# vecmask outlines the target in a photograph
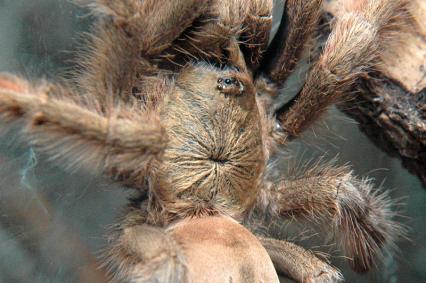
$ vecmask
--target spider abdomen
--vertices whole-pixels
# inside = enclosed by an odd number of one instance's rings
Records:
[[[220,216],[218,217],[207,217],[181,221],[178,224],[171,228],[171,232],[174,237],[184,248],[185,259],[188,267],[188,276],[195,282],[279,282],[275,269],[269,256],[264,248],[256,237],[245,228],[232,219],[227,217]]]

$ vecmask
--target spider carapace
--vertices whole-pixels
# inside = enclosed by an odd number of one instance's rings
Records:
[[[165,182],[157,185],[164,187],[163,192],[171,195],[169,197],[175,205],[177,199],[192,201],[200,205],[206,205],[213,209],[221,207],[224,211],[229,209],[228,213],[242,219],[241,215],[254,205],[259,188],[260,177],[265,165],[263,150],[260,116],[256,101],[256,92],[249,75],[241,72],[221,70],[211,66],[196,65],[187,68],[177,77],[174,90],[165,100],[163,121],[169,125],[166,130],[168,138],[168,145],[163,154],[159,171],[159,182]]]
[[[345,99],[359,77],[368,74],[394,44],[401,44],[397,37],[410,23],[409,0],[343,0],[342,13],[333,21],[330,34],[320,52],[309,53],[314,42],[322,5],[320,0],[287,0],[280,25],[274,38],[269,42],[272,20],[272,0],[177,0],[95,0],[89,6],[97,18],[87,52],[79,58],[81,67],[73,79],[58,84],[47,82],[32,83],[11,75],[0,76],[0,113],[4,123],[23,122],[22,136],[40,151],[71,166],[80,165],[100,172],[142,194],[131,202],[129,211],[113,232],[105,263],[114,281],[123,282],[278,282],[277,271],[299,282],[333,282],[343,279],[338,270],[311,252],[284,240],[268,238],[269,228],[288,219],[309,221],[303,223],[321,224],[334,238],[355,271],[365,272],[375,265],[385,248],[392,245],[403,229],[394,219],[395,213],[387,195],[374,189],[369,180],[358,180],[347,167],[318,163],[295,175],[285,175],[272,179],[271,170],[280,171],[268,161],[278,156],[276,151],[298,137],[323,115],[328,106]],[[288,103],[283,100],[282,88],[301,63],[314,60],[301,89]]]

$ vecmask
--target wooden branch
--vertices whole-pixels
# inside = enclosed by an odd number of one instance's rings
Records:
[[[399,48],[389,48],[387,55],[383,58],[383,62],[374,73],[361,80],[355,90],[356,94],[353,99],[339,106],[341,110],[359,122],[360,129],[377,145],[389,154],[400,157],[404,166],[412,173],[418,176],[426,188],[426,2],[421,0],[413,0],[415,27],[408,32],[404,34]],[[325,5],[325,11],[338,18],[342,0],[332,0]]]

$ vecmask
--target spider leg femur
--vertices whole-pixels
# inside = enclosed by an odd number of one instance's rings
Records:
[[[346,10],[334,23],[332,31],[318,60],[309,72],[302,90],[287,104],[278,111],[277,118],[282,128],[289,138],[297,137],[314,123],[325,111],[327,107],[340,101],[344,98],[344,93],[348,92],[358,78],[379,62],[383,51],[394,42],[396,33],[405,28],[410,21],[409,2],[402,0],[358,1],[346,0],[345,5]],[[319,14],[314,10],[319,8],[320,1],[288,1],[286,8],[290,11],[295,10],[294,16],[289,16],[288,31],[284,31],[284,45],[280,45],[274,41],[267,53],[271,60],[265,62],[266,66],[264,74],[280,87],[299,60],[304,46],[311,34]],[[299,32],[302,19],[308,23],[306,31]],[[279,32],[277,36],[283,38],[283,32]]]
[[[381,193],[373,188],[372,184],[367,180],[359,180],[353,176],[349,169],[345,167],[336,167],[329,165],[315,165],[311,168],[306,169],[304,173],[290,177],[278,184],[270,184],[267,196],[263,196],[263,201],[259,202],[260,207],[265,213],[282,218],[307,219],[313,223],[327,226],[325,231],[334,233],[339,244],[354,270],[361,272],[367,271],[376,265],[376,261],[381,257],[383,248],[394,248],[394,238],[404,234],[405,229],[394,220],[397,213],[392,208],[392,203],[388,198],[386,193]]]
[[[42,149],[54,159],[65,158],[69,166],[84,164],[97,167],[104,173],[112,174],[126,182],[137,182],[133,184],[137,187],[143,185],[137,183],[144,174],[147,165],[161,153],[165,146],[167,141],[165,133],[156,114],[142,111],[129,106],[123,106],[110,109],[109,113],[100,112],[96,102],[82,96],[77,96],[69,90],[47,83],[41,83],[36,86],[31,86],[27,81],[3,74],[0,78],[0,113],[2,120],[10,123],[21,121],[25,123],[23,133],[30,143]]]
[[[314,253],[292,243],[285,241],[261,237],[258,238],[267,251],[273,262],[274,266],[278,273],[284,274],[299,282],[339,282],[344,279],[338,270],[327,263],[319,259]]]
[[[403,235],[405,230],[393,220],[396,215],[391,208],[391,203],[387,196],[374,190],[370,182],[365,180],[359,180],[353,176],[349,169],[318,165],[297,176],[287,176],[286,180],[276,184],[267,183],[258,200],[259,206],[263,212],[285,219],[290,217],[307,219],[331,228],[346,256],[350,257],[352,268],[361,273],[373,267],[381,256],[384,248],[394,245],[394,238]],[[284,131],[283,141],[298,137],[315,122],[325,111],[327,107],[342,100],[358,78],[366,73],[379,62],[384,51],[396,41],[396,36],[410,24],[410,2],[402,0],[382,0],[378,1],[368,0],[356,1],[346,0],[344,11],[334,22],[332,31],[317,61],[312,67],[300,92],[291,100],[275,113],[280,131]],[[321,1],[287,1],[285,11],[297,11],[288,16],[288,23],[280,27],[276,38],[270,46],[259,72],[257,86],[269,79],[272,83],[263,88],[265,93],[274,96],[287,79],[303,56],[302,52],[313,32],[319,16],[318,10]],[[308,23],[306,31],[299,31],[302,19]]]
[[[169,231],[162,227],[154,226],[146,224],[143,216],[136,209],[128,213],[123,221],[110,236],[110,247],[105,255],[104,265],[112,276],[111,282],[188,282],[188,275],[186,259],[185,260],[183,248]]]
[[[272,15],[273,1],[269,0],[256,0],[254,1],[249,1],[248,6],[247,14],[242,24],[242,30],[240,38],[242,51],[245,55],[246,62],[251,71],[255,71],[260,66],[263,55],[267,48],[269,40],[269,34],[272,27]],[[242,5],[246,4],[244,1]]]
[[[156,80],[156,76],[161,72],[159,65],[166,50],[174,45],[174,41],[202,15],[206,14],[210,8],[212,0],[171,1],[167,0],[148,0],[144,1],[136,0],[115,1],[111,0],[91,0],[91,9],[98,18],[93,35],[89,43],[91,50],[80,58],[83,71],[78,74],[77,82],[83,92],[95,96],[102,106],[113,100],[128,101],[135,97],[139,99],[150,92],[149,80]]]
[[[284,9],[283,18],[276,34],[267,51],[264,56],[260,71],[274,82],[281,86],[295,69],[303,54],[317,26],[318,20],[320,16],[322,0],[287,0]]]

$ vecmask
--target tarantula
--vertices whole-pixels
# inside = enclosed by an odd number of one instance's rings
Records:
[[[297,176],[287,176],[276,182],[269,179],[268,161],[277,154],[277,149],[298,137],[318,119],[328,106],[341,100],[359,78],[380,62],[381,57],[410,19],[409,0],[345,0],[342,15],[335,20],[331,33],[298,94],[288,102],[282,102],[280,91],[289,76],[306,56],[321,14],[321,0],[287,0],[281,24],[273,40],[268,44],[272,21],[272,0],[178,0],[97,0],[89,3],[97,19],[89,51],[79,58],[82,67],[73,80],[65,80],[60,84],[45,82],[34,83],[6,74],[0,76],[0,111],[3,122],[24,121],[23,136],[33,145],[68,166],[82,165],[106,175],[139,192],[140,196],[131,201],[128,213],[113,233],[106,263],[115,282],[278,282],[277,272],[283,273],[299,282],[328,282],[342,280],[339,271],[309,251],[286,241],[254,235],[258,228],[290,218],[319,223],[333,234],[353,268],[360,273],[369,270],[380,258],[381,250],[392,243],[402,228],[394,220],[390,201],[366,180],[358,180],[347,167],[316,166]]]

